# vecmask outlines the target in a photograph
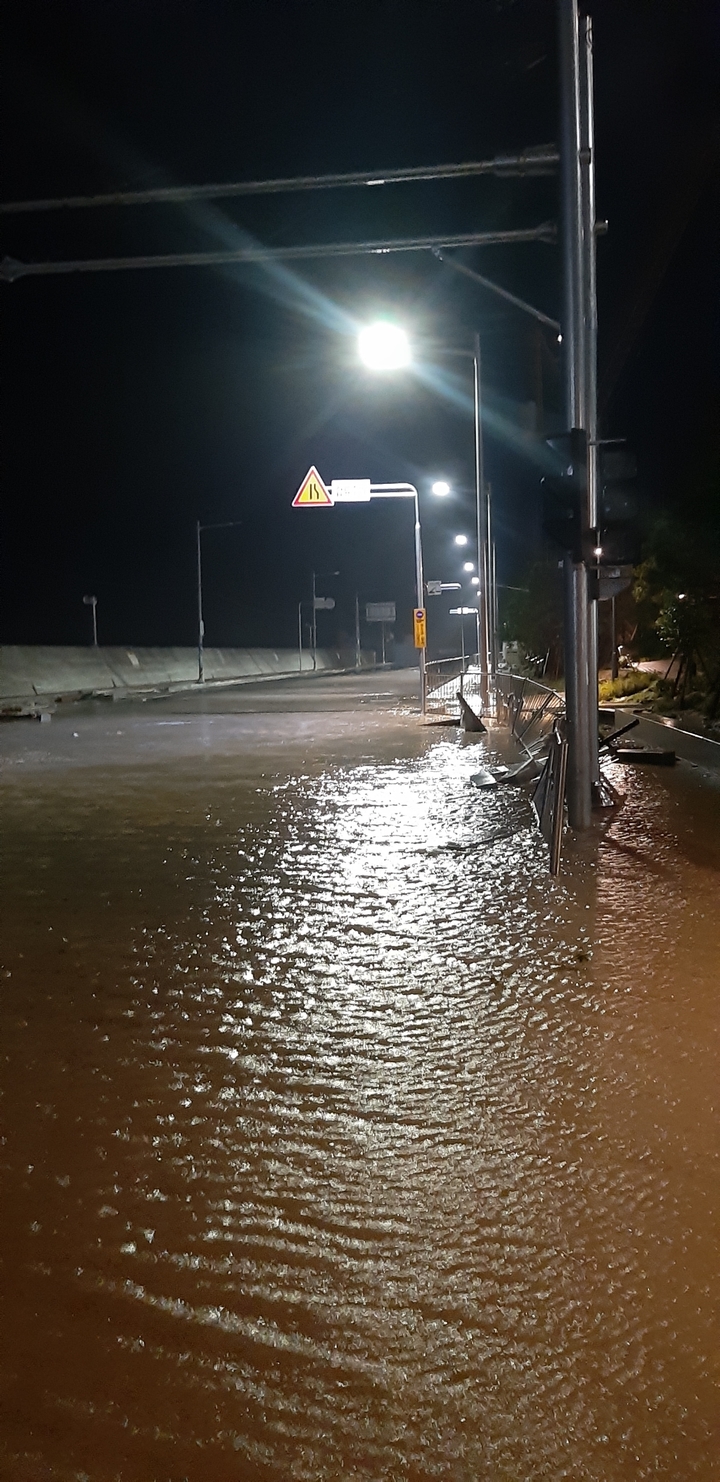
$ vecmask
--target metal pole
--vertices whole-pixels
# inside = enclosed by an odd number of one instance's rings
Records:
[[[463,679],[466,671],[465,654],[464,627],[465,617],[463,612],[461,616],[461,691],[463,686]]]
[[[568,748],[567,794],[569,814],[572,799],[575,822],[570,818],[571,826],[577,829],[589,828],[591,817],[591,793],[587,762],[589,755],[589,708],[583,700],[587,693],[588,679],[588,639],[587,616],[587,573],[584,563],[574,563],[569,552],[564,559],[565,591],[566,670],[566,712],[575,718],[575,754],[576,768],[584,761],[585,771],[571,781],[570,768],[570,748]]]
[[[496,554],[496,547],[493,539],[490,550],[491,560],[491,589],[493,624],[493,683],[497,669],[499,657],[499,643],[498,639],[499,629],[498,596]]]
[[[492,534],[492,486],[487,482],[485,489],[485,513],[486,517],[485,550],[487,573],[487,619],[489,681],[490,693],[494,693],[496,661],[496,637],[493,558],[494,546]]]
[[[416,489],[414,495],[415,521],[414,532],[415,544],[416,588],[416,603],[418,609],[424,609],[424,584],[423,561],[421,531],[418,494]],[[427,708],[427,694],[426,653],[425,649],[419,649],[419,656],[421,713],[425,716]]]
[[[97,598],[94,596],[92,604],[93,634],[93,646],[98,647],[97,619]]]
[[[479,335],[476,333],[473,360],[475,475],[477,558],[477,572],[480,584],[479,589],[480,632],[479,655],[481,706],[486,711],[489,705],[489,612],[487,582],[488,574],[486,492],[484,478],[484,457],[482,427],[481,381],[481,356]]]
[[[558,0],[558,22],[561,92],[561,232],[564,278],[563,337],[566,423],[569,429],[584,427],[587,403],[584,383],[587,364],[583,302],[583,222],[580,165],[580,80],[577,0]],[[590,826],[592,770],[590,763],[588,675],[589,626],[587,592],[587,572],[583,561],[575,562],[569,554],[564,561],[565,615],[564,633],[568,754],[567,781],[568,818],[572,828],[582,830]]]
[[[302,630],[302,600],[298,604],[298,640],[299,662],[299,670],[302,674],[302,657],[303,653]]]
[[[355,593],[355,666],[358,671],[361,667],[361,645],[360,622],[359,593]]]
[[[592,18],[585,16],[580,23],[581,187],[582,191],[584,280],[583,287],[585,373],[584,378],[585,410],[583,423],[588,435],[587,480],[587,528],[594,531],[598,524],[597,316],[595,163]],[[599,603],[591,598],[588,608],[588,731],[590,775],[593,788],[599,784],[598,675],[598,637]]]
[[[316,574],[313,569],[312,576],[312,663],[313,671],[317,670],[317,631],[316,608]]]
[[[198,622],[198,682],[204,683],[204,631],[202,587],[201,540],[201,524],[197,520],[196,527],[197,555],[197,600]]]
[[[611,599],[611,678],[613,681],[617,679],[619,670],[617,639],[616,616],[616,600],[614,596]]]

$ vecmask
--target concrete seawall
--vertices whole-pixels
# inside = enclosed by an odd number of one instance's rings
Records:
[[[19,708],[40,709],[62,699],[92,694],[121,696],[139,692],[188,687],[197,681],[198,657],[196,648],[66,647],[48,646],[5,646],[0,649],[0,709],[7,713]],[[204,655],[205,679],[210,683],[298,675],[300,668],[298,649],[229,649],[207,648]],[[347,656],[332,650],[317,650],[317,670],[325,672],[346,667]],[[303,653],[302,674],[313,673],[312,654],[307,650]]]

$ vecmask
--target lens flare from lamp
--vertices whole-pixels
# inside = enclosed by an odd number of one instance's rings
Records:
[[[399,369],[409,365],[411,358],[410,344],[406,332],[399,326],[389,321],[382,320],[367,326],[361,331],[358,340],[358,349],[361,360],[370,369],[377,371],[385,371]]]

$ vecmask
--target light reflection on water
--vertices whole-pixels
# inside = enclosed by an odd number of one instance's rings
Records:
[[[8,789],[7,964],[3,1003],[5,1141],[2,1153],[6,1300],[0,1382],[0,1477],[133,1482],[209,1479],[502,1479],[708,1479],[715,1476],[711,1434],[719,1373],[711,1333],[718,1146],[711,1119],[716,1071],[711,1055],[720,941],[717,907],[719,794],[692,778],[628,776],[628,803],[600,844],[582,843],[553,883],[522,792],[468,787],[482,751],[390,722],[346,765],[341,744],[319,769],[293,748],[267,772],[219,760],[199,773],[182,756],[107,779],[92,771],[23,780]]]

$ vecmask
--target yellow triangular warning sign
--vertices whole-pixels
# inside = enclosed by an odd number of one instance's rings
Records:
[[[327,488],[314,466],[309,470],[298,491],[293,501],[292,507],[316,507],[327,506],[332,507],[333,502]]]

